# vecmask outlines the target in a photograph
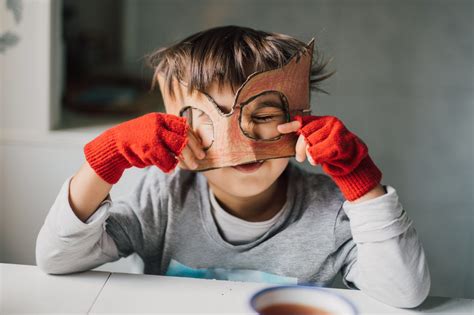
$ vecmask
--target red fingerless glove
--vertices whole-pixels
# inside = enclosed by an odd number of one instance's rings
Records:
[[[381,180],[382,174],[368,154],[368,149],[364,142],[355,135],[349,131],[339,119],[333,116],[296,116],[292,119],[300,121],[302,127],[296,132],[303,135],[308,145],[308,151],[311,157],[316,164],[321,164],[323,171],[332,177],[335,183],[337,184],[347,200],[352,201],[357,199],[364,195],[375,187]]]
[[[175,168],[178,162],[177,157],[187,144],[187,136],[188,126],[185,119],[174,115],[155,112],[127,121],[107,130],[96,138],[85,145],[84,150],[86,160],[92,168],[102,179],[111,184],[115,184],[123,174],[124,170],[133,166],[140,168],[156,164],[162,171],[168,172]]]

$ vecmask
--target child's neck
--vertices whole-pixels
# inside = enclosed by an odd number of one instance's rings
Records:
[[[241,219],[251,222],[256,222],[268,220],[281,210],[286,201],[287,178],[283,173],[270,187],[258,195],[247,197],[237,197],[229,194],[215,187],[211,187],[216,198],[220,205],[229,213]]]

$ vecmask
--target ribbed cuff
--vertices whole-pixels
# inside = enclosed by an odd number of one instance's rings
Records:
[[[116,145],[113,134],[114,133],[113,129],[106,131],[90,142],[85,145],[84,150],[85,157],[91,168],[95,171],[97,175],[110,184],[114,184],[118,182],[122,175],[125,169],[131,167],[131,165],[123,156],[119,151]]]
[[[380,183],[382,176],[381,172],[368,155],[360,163],[350,174],[342,176],[332,176],[333,180],[339,187],[341,191],[347,200],[352,201],[357,199],[361,197],[373,189],[376,185]]]

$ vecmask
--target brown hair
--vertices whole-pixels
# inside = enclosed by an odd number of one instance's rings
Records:
[[[255,72],[266,71],[281,67],[287,63],[291,57],[298,53],[302,53],[307,47],[305,43],[287,35],[275,33],[270,33],[245,27],[233,26],[224,26],[210,29],[196,33],[173,45],[159,49],[147,57],[148,63],[155,71],[152,83],[152,88],[156,87],[158,80],[158,74],[162,75],[167,83],[170,96],[174,97],[173,84],[173,78],[186,83],[189,93],[195,90],[204,91],[214,82],[218,82],[219,87],[229,84],[234,91],[244,82],[249,75]],[[310,76],[310,85],[312,90],[328,93],[319,87],[320,83],[335,73],[327,72],[326,67],[329,61],[325,61],[315,48]]]

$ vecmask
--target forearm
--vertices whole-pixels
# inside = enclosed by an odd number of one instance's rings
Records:
[[[100,204],[107,196],[113,186],[102,179],[97,175],[87,162],[82,165],[79,171],[75,174],[70,183],[69,192],[69,202],[74,213],[84,223],[96,210]]]
[[[353,239],[357,246],[357,257],[345,276],[345,280],[352,283],[366,293],[388,304],[399,307],[414,307],[420,304],[427,296],[430,286],[430,277],[423,248],[410,219],[407,215],[399,201],[395,189],[390,186],[386,186],[387,193],[380,196],[369,199],[364,202],[348,202],[344,203],[344,209],[349,218]]]
[[[351,202],[352,203],[357,203],[369,200],[384,195],[386,192],[385,188],[379,183],[379,184],[367,193],[361,197]]]

